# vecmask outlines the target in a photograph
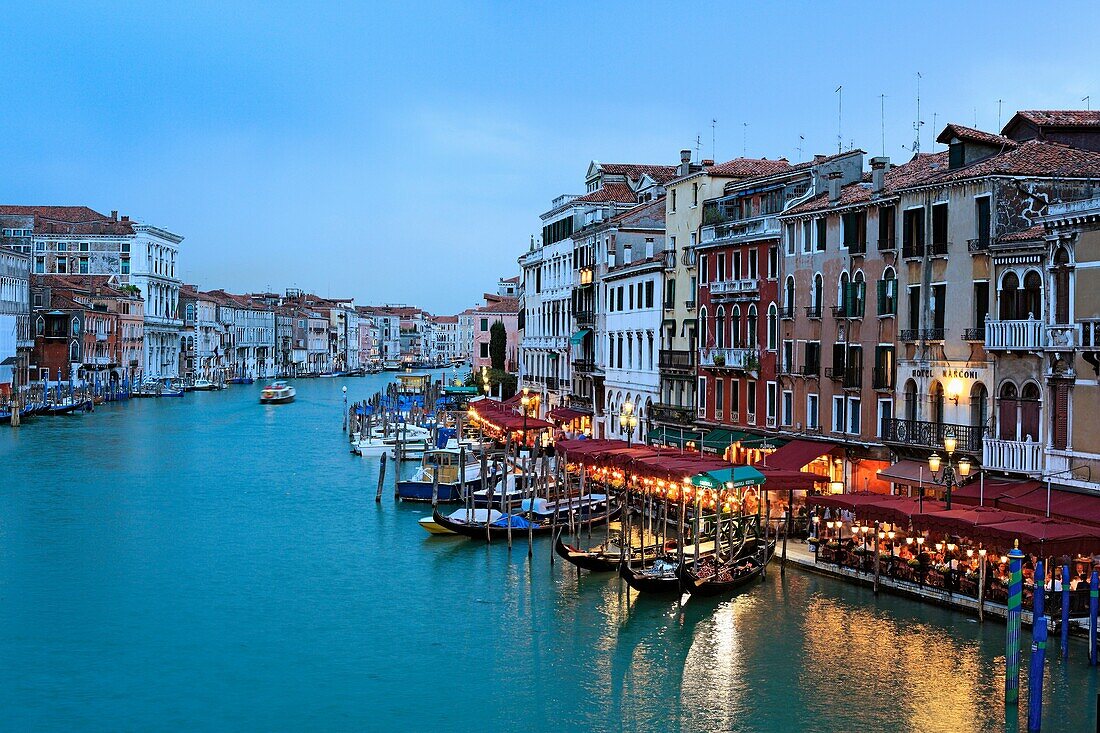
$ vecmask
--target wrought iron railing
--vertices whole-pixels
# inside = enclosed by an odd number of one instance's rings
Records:
[[[660,349],[659,354],[658,363],[659,369],[669,371],[693,371],[696,365],[695,352],[690,350],[678,350]]]
[[[920,447],[943,450],[944,436],[953,435],[957,441],[955,450],[973,454],[981,454],[983,439],[990,436],[989,427],[912,420],[897,418],[891,418],[885,421],[886,433],[883,438],[884,442]]]

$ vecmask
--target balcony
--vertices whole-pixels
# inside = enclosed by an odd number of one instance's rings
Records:
[[[898,340],[907,342],[924,341],[943,341],[945,338],[945,329],[941,328],[932,328],[928,329],[903,329],[898,331]]]
[[[878,239],[876,245],[879,252],[896,252],[897,248],[896,238],[892,237],[882,238]]]
[[[755,371],[759,369],[759,349],[755,347],[751,348],[726,348],[714,347],[700,349],[700,366],[715,369],[727,369],[747,371]]]
[[[943,451],[943,437],[952,431],[957,441],[957,451],[976,455],[981,453],[983,441],[989,429],[981,425],[977,427],[966,425],[891,418],[886,421],[886,433],[883,437],[883,442],[908,446],[939,450]]]
[[[840,319],[857,320],[863,318],[863,311],[862,302],[854,303],[849,313],[848,305],[843,305],[831,306],[831,310],[832,314],[835,319]]]
[[[795,317],[795,307],[788,305],[786,306],[781,306],[779,309],[779,315],[781,319],[788,320],[793,320]]]
[[[878,390],[892,390],[895,388],[896,378],[893,370],[881,367],[874,367],[872,375],[873,379],[873,389]]]
[[[813,319],[820,319],[822,310],[821,304],[817,304],[815,305],[807,306],[805,310],[807,317]]]
[[[675,271],[677,263],[676,252],[673,250],[669,250],[664,253],[663,260],[663,266],[666,271]]]
[[[590,374],[596,370],[595,363],[593,360],[585,359],[574,359],[572,362],[572,367],[575,372],[581,374]]]
[[[982,466],[988,469],[1033,474],[1040,474],[1043,469],[1043,453],[1041,444],[1033,441],[1013,441],[988,438],[983,441],[982,460]]]
[[[678,350],[660,349],[659,354],[658,365],[660,371],[672,373],[693,374],[696,367],[695,352],[688,350]]]
[[[708,285],[712,298],[722,299],[740,296],[756,295],[759,290],[759,280],[755,278],[742,278],[742,279],[718,281],[712,282]]]
[[[800,372],[803,377],[814,378],[819,378],[821,370],[820,363],[803,364],[800,369]]]
[[[842,387],[845,389],[860,389],[862,386],[862,376],[863,372],[861,368],[857,367],[847,367],[844,371],[842,379]]]
[[[987,321],[984,335],[985,349],[992,351],[1037,351],[1041,349],[1043,342],[1043,323],[1036,319],[1023,320]]]
[[[701,241],[704,245],[719,241],[728,242],[748,241],[763,238],[777,237],[781,234],[778,217],[774,216],[758,216],[756,218],[704,226],[701,232]]]
[[[843,367],[826,367],[825,372],[826,378],[836,381],[838,381],[842,379],[844,375],[844,371]]]
[[[950,242],[932,242],[928,247],[928,254],[932,257],[947,257],[950,246]]]
[[[573,313],[579,328],[589,327],[594,327],[595,323],[595,315],[594,311],[588,310],[578,310]]]
[[[909,242],[907,243],[903,243],[902,250],[902,255],[903,259],[918,259],[923,257],[925,253],[925,247],[924,243]]]
[[[1049,351],[1071,350],[1082,347],[1083,341],[1083,324],[1073,324],[1045,325],[1044,347]]]
[[[694,427],[694,408],[676,405],[658,403],[653,405],[650,410],[650,417],[654,422],[686,427],[690,428]]]
[[[963,340],[970,342],[984,342],[986,330],[984,326],[971,328],[963,330]]]
[[[968,239],[967,244],[968,252],[973,253],[985,253],[989,250],[990,241],[989,237],[980,237],[982,238]]]
[[[591,415],[593,410],[591,398],[583,395],[570,394],[565,399],[565,405],[570,408]]]

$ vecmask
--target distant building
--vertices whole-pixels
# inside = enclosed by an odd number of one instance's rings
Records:
[[[0,397],[10,394],[14,390],[27,384],[29,377],[29,359],[33,343],[30,325],[30,256],[24,252],[5,246],[4,242],[9,240],[10,234],[0,239]]]
[[[499,320],[506,328],[505,371],[516,372],[518,368],[519,330],[519,298],[509,298],[485,293],[485,305],[474,309],[472,314],[475,328],[474,335],[474,351],[472,362],[475,369],[492,366],[490,352],[491,326]]]

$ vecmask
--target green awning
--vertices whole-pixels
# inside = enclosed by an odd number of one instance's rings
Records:
[[[752,466],[732,466],[728,468],[717,469],[694,475],[690,478],[693,485],[711,489],[722,488],[731,489],[762,485],[765,481],[765,475]]]
[[[703,436],[702,432],[691,430],[682,430],[677,428],[661,427],[650,432],[647,436],[647,441],[652,445],[661,445],[680,448],[689,443],[699,444],[702,440]]]
[[[479,388],[476,386],[450,385],[445,385],[443,388],[443,394],[448,395],[475,395],[479,393]]]
[[[591,333],[591,329],[584,328],[586,329],[581,329],[574,333],[570,338],[570,345],[579,345],[587,335]]]
[[[734,431],[723,429],[716,429],[707,433],[703,439],[701,445],[701,451],[705,453],[711,453],[722,455],[728,447],[747,438],[750,439],[756,437],[751,434],[741,431]]]
[[[741,441],[741,447],[746,448],[764,448],[766,443],[768,448],[778,448],[787,444],[789,440],[782,438],[763,436],[758,436],[748,440]]]

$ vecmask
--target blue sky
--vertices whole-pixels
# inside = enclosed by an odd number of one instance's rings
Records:
[[[701,135],[703,157],[711,157],[711,118],[717,119],[715,154],[721,160],[741,155],[796,158],[802,134],[803,157],[837,150],[837,85],[843,85],[842,140],[880,155],[880,94],[885,94],[885,152],[895,160],[909,157],[916,111],[916,72],[922,72],[922,149],[931,149],[933,119],[995,129],[1000,98],[1004,123],[1017,108],[1083,108],[1086,94],[1100,107],[1095,36],[1100,14],[1095,3],[1062,3],[1054,11],[1033,3],[690,3],[226,3],[86,3],[7,6],[3,15],[5,111],[0,117],[0,200],[9,203],[85,204],[104,212],[114,209],[185,235],[180,267],[187,281],[238,291],[295,286],[371,302],[409,302],[443,314],[469,306],[502,275],[518,274],[517,260],[554,195],[581,191],[588,161],[671,163]]]

